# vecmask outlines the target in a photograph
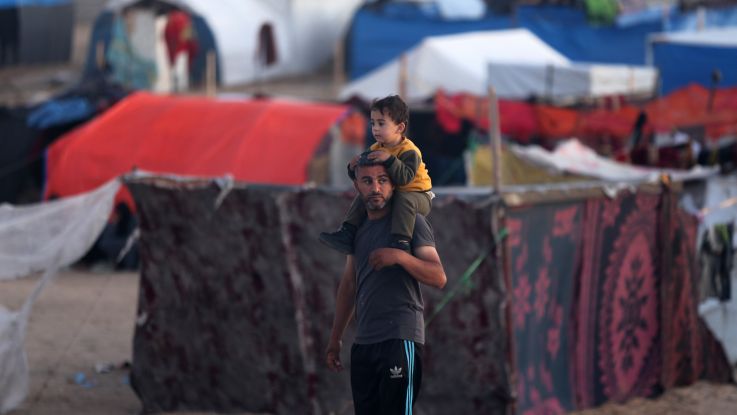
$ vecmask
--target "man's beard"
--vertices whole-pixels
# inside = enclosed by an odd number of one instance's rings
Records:
[[[371,193],[364,198],[364,204],[367,210],[381,210],[386,206],[388,201],[391,196],[391,193],[386,199],[379,193]],[[378,196],[378,198],[374,198],[374,196]]]

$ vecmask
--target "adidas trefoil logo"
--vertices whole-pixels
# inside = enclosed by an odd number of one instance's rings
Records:
[[[390,377],[391,379],[402,378],[403,376],[402,372],[402,368],[396,366],[392,368],[389,368],[390,373],[391,373]]]

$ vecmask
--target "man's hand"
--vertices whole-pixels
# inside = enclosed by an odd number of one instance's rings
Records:
[[[326,351],[326,363],[329,369],[335,372],[339,372],[343,370],[343,366],[340,359],[340,353],[342,345],[342,341],[334,342],[331,341]]]
[[[379,270],[386,267],[395,265],[399,263],[399,255],[402,255],[404,252],[398,249],[390,248],[380,248],[375,250],[370,254],[369,259],[369,263],[373,268],[375,270]]]
[[[384,151],[376,150],[377,151],[373,151],[367,155],[368,159],[376,162],[380,162],[382,163],[386,161],[391,155],[390,153]]]

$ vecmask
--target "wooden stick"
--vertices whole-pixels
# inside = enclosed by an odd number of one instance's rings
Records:
[[[488,89],[489,109],[489,139],[492,156],[492,184],[494,192],[499,195],[501,192],[502,177],[501,176],[501,167],[502,159],[501,154],[502,150],[501,145],[501,138],[499,122],[498,101],[494,88],[490,85]]]
[[[215,52],[212,50],[208,50],[206,58],[206,95],[209,97],[215,97],[217,90],[217,79],[216,74],[217,68],[217,64]]]

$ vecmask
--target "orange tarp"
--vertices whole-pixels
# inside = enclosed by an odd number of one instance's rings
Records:
[[[308,165],[316,149],[328,131],[347,110],[346,106],[274,100],[225,101],[198,97],[178,97],[136,93],[123,100],[100,117],[64,136],[49,148],[47,156],[47,182],[45,196],[68,196],[88,191],[119,175],[130,172],[134,167],[146,171],[184,175],[219,177],[228,174],[238,181],[274,184],[301,184],[306,182]]]

